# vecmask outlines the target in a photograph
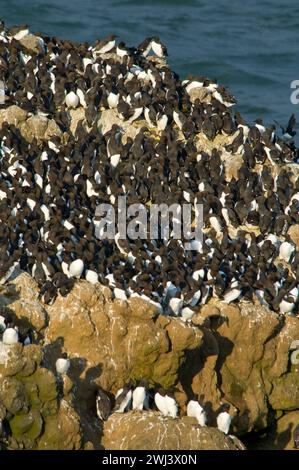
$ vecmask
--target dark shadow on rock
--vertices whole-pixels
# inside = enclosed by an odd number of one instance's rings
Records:
[[[224,316],[219,314],[220,315],[211,315],[205,318],[203,325],[206,327],[210,328],[213,331],[215,331],[221,326],[225,323],[229,326],[229,321],[228,317]]]
[[[102,364],[90,368],[85,371],[86,367],[86,359],[82,358],[72,358],[70,369],[68,374],[73,383],[72,395],[73,397],[72,404],[79,417],[83,433],[83,444],[90,442],[92,443],[95,449],[101,449],[101,443],[103,432],[103,428],[102,423],[97,416],[96,409],[96,395],[99,387],[96,381],[100,376],[102,372]],[[108,394],[110,399],[113,397]]]
[[[285,317],[280,316],[279,318],[279,322],[276,326],[273,331],[269,336],[264,343],[264,345],[265,345],[274,338],[279,335],[280,331],[281,332],[285,325]]]
[[[185,355],[185,359],[179,368],[178,375],[178,379],[181,384],[186,395],[188,400],[192,399],[194,397],[194,393],[192,387],[193,378],[203,369],[206,357],[204,353],[204,349],[202,345],[201,347],[191,350],[186,350]]]
[[[288,428],[284,431],[280,433],[277,432],[277,421],[273,421],[273,424],[269,427],[260,431],[253,431],[243,435],[242,440],[246,446],[250,450],[285,450],[287,446],[292,440],[292,434],[294,426],[294,423],[289,423]]]
[[[232,422],[232,426],[238,429],[238,435],[241,434],[245,433],[248,431],[250,420],[250,409],[246,408],[240,412],[233,418]]]
[[[42,363],[43,367],[50,369],[54,374],[56,374],[55,365],[56,360],[61,356],[63,352],[64,342],[64,338],[62,337],[58,337],[55,341],[51,343],[46,345],[43,349],[43,359]]]
[[[60,408],[61,401],[64,395],[64,387],[63,378],[56,373],[56,364],[55,366],[56,360],[63,354],[64,338],[59,336],[54,342],[47,345],[43,348],[43,355],[42,366],[52,371],[56,378],[58,408]]]
[[[19,299],[20,299],[20,295],[16,285],[12,284],[3,284],[5,285],[0,285],[0,307],[7,307],[12,303]]]
[[[225,337],[220,335],[217,330],[216,332],[215,330],[214,335],[217,341],[219,348],[219,353],[216,364],[215,368],[217,375],[217,385],[223,396],[223,393],[221,389],[222,387],[222,380],[221,369],[227,358],[232,352],[234,347],[234,343],[232,341]]]
[[[9,423],[7,419],[5,417],[2,422],[2,433],[0,433],[0,450],[9,450],[9,440],[12,435],[11,429]]]
[[[179,369],[179,380],[182,385],[183,389],[187,396],[188,401],[194,397],[194,393],[192,389],[192,385],[193,379],[204,367],[205,362],[207,357],[211,355],[217,355],[219,351],[216,343],[214,339],[214,336],[210,329],[203,327],[199,326],[198,328],[203,332],[203,341],[200,347],[193,350],[187,350],[185,354],[186,356],[185,360]]]
[[[14,310],[9,307],[10,304],[15,302],[20,299],[20,295],[19,290],[15,284],[11,284],[7,283],[9,284],[0,285],[0,316],[2,308],[12,319],[12,320],[19,329],[20,335],[26,335],[30,329],[32,331],[34,338],[33,343],[38,343],[43,339],[43,335],[39,332],[37,332],[30,322],[28,317],[22,316],[17,316]],[[10,281],[17,278],[23,271],[16,273],[16,276],[10,279]],[[45,309],[46,321],[46,326],[48,323],[48,315]]]
[[[70,367],[67,374],[73,385],[69,396],[71,403],[79,418],[83,434],[83,445],[88,442],[92,443],[95,449],[101,449],[101,440],[103,432],[102,424],[96,413],[96,395],[99,388],[97,381],[102,372],[102,364],[86,369],[87,365],[87,359],[80,357],[75,357],[70,359]],[[63,337],[59,337],[53,343],[49,344],[44,347],[43,366],[51,370],[57,377],[55,365],[56,360],[60,357],[64,349],[64,341]],[[58,396],[58,404],[60,405],[61,400],[64,396],[63,378],[57,376]],[[108,393],[108,395],[112,400],[113,406],[114,397]]]
[[[42,334],[37,332],[27,317],[22,316],[18,317],[12,309],[6,306],[4,308],[3,305],[0,309],[0,315],[5,317],[9,317],[10,319],[18,329],[19,337],[19,341],[23,343],[28,334],[31,333],[32,339],[32,344],[39,344],[43,336]],[[0,340],[2,340],[2,334],[0,331]]]
[[[203,342],[201,346],[193,350],[186,350],[186,358],[179,370],[179,380],[187,396],[188,400],[192,399],[194,395],[192,387],[193,378],[203,370],[207,357],[214,355],[218,356],[215,368],[217,375],[217,380],[218,386],[221,392],[222,379],[221,374],[221,368],[227,358],[231,353],[234,346],[233,342],[219,334],[217,330],[224,322],[228,323],[228,318],[220,315],[212,315],[206,318],[209,328],[202,326],[197,326],[203,333]]]
[[[288,426],[288,428],[284,431],[278,434],[276,440],[276,447],[283,450],[292,439],[292,431],[294,427],[293,423],[289,423]]]
[[[216,413],[213,409],[213,406],[211,402],[209,401],[208,401],[204,403],[204,409],[206,414],[207,420],[207,426],[210,427],[215,427],[216,425]]]
[[[210,328],[217,342],[219,351],[217,360],[215,368],[217,375],[217,384],[223,396],[223,394],[221,390],[222,382],[221,369],[227,358],[232,352],[234,345],[232,341],[225,337],[220,335],[221,334],[217,331],[225,322],[229,327],[229,318],[225,316],[221,315],[212,315],[208,317],[210,324]]]

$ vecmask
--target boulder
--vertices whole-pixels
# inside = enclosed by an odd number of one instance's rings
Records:
[[[32,34],[28,34],[19,41],[21,44],[23,46],[30,51],[32,51],[38,54],[44,53],[44,48],[42,44],[41,38]]]
[[[294,410],[299,408],[298,395],[298,366],[290,364],[290,347],[293,340],[299,339],[299,323],[298,318],[290,316],[280,319],[275,313],[270,311],[265,307],[242,302],[237,306],[213,301],[213,303],[202,308],[200,312],[192,319],[197,325],[207,325],[209,333],[217,343],[218,347],[214,345],[206,331],[202,349],[194,351],[193,364],[195,364],[191,373],[185,369],[182,379],[182,384],[187,394],[198,393],[204,393],[215,413],[222,399],[232,403],[234,419],[233,423],[235,432],[239,435],[255,430],[260,430],[266,428],[273,418],[272,410]],[[208,350],[203,350],[204,344]]]
[[[19,107],[15,105],[11,105],[5,109],[1,109],[0,112],[0,127],[2,127],[3,122],[6,122],[7,124],[14,125],[17,127],[27,119],[27,112]]]
[[[107,301],[98,286],[94,286],[84,281],[80,281],[66,298],[58,297],[52,306],[47,308],[50,320],[45,336],[49,352],[52,345],[61,338],[63,342],[63,348],[72,356],[78,356],[73,362],[73,373],[78,376],[85,376],[92,369],[98,368],[97,377],[97,383],[105,389],[114,393],[130,378],[138,380],[142,377],[146,377],[153,383],[159,383],[167,387],[175,384],[178,379],[179,368],[186,358],[185,351],[200,347],[202,334],[198,328],[186,325],[180,319],[162,317],[157,315],[154,307],[141,299],[132,299],[132,303],[118,300],[112,301]],[[49,354],[47,358],[52,364],[58,351]],[[78,350],[82,359],[79,365]],[[84,361],[86,366],[81,368]]]
[[[42,351],[40,346],[32,344],[24,347],[19,343],[10,347],[5,360],[0,366],[0,419],[6,419],[10,432],[6,437],[6,446],[10,449],[80,449],[82,445],[82,432],[79,418],[72,404],[60,395],[57,379],[52,371],[42,366]]]
[[[162,417],[158,412],[129,412],[124,414],[113,414],[104,425],[102,442],[106,450],[184,450],[245,450],[244,446],[237,438],[233,437],[227,436],[216,428],[198,426],[193,418],[185,417],[177,419],[167,418]]]
[[[26,121],[21,124],[20,129],[22,135],[27,141],[32,142],[34,138],[38,141],[45,140],[49,140],[53,136],[61,136],[61,131],[55,121],[56,120],[46,118],[45,116],[34,115],[34,116],[29,117]]]

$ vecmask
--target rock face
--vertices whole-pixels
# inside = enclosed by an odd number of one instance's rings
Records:
[[[98,287],[82,281],[73,290],[67,298],[58,298],[54,305],[48,309],[50,319],[46,334],[46,341],[53,343],[63,336],[65,350],[74,355],[79,351],[86,362],[86,367],[95,367],[100,364],[101,370],[99,382],[103,388],[114,392],[124,384],[129,378],[136,379],[144,376],[150,378],[153,383],[159,383],[165,387],[173,385],[178,380],[178,370],[184,360],[184,354],[187,349],[193,349],[201,346],[202,332],[196,328],[187,327],[180,320],[158,316],[155,308],[140,299],[133,298],[129,303],[118,300],[112,301],[101,292]],[[80,330],[81,335],[75,334]]]
[[[223,448],[236,445],[215,430],[216,411],[223,400],[232,404],[233,420],[231,432],[239,436],[252,432],[270,429],[269,436],[273,434],[272,445],[280,448],[282,436],[286,436],[283,426],[296,415],[299,405],[299,366],[290,363],[291,343],[299,338],[299,320],[295,317],[287,316],[282,320],[267,308],[243,302],[235,306],[213,301],[204,307],[187,324],[177,318],[159,315],[154,306],[133,297],[129,302],[114,300],[109,289],[98,284],[92,285],[85,281],[77,281],[75,287],[67,297],[58,296],[53,305],[47,306],[38,301],[38,289],[35,282],[28,274],[22,273],[8,285],[1,287],[0,306],[8,309],[15,318],[20,330],[26,326],[33,326],[39,345],[22,346],[18,344],[7,349],[0,343],[0,413],[4,414],[12,433],[9,446],[15,448],[57,448],[104,447],[117,448],[121,433],[127,436],[122,445],[129,449],[139,445],[127,429],[135,429],[135,420],[157,422],[166,428],[166,436],[160,448],[166,448],[166,441],[177,448]],[[142,377],[148,378],[151,386],[159,384],[165,387],[176,385],[176,398],[180,406],[180,419],[166,422],[156,413],[113,415],[103,429],[95,413],[95,393],[99,385],[112,396],[129,379],[138,380]],[[187,403],[193,394],[205,395],[209,428],[191,431],[190,441],[178,440],[176,428],[193,427],[185,416]],[[57,386],[55,376],[55,361],[64,350],[72,360],[69,376],[64,379],[63,392]],[[142,446],[154,449],[157,444],[151,434],[143,437]],[[116,433],[116,424],[119,420],[121,425]],[[285,447],[293,445],[288,442]]]
[[[79,282],[66,298],[59,296],[52,306],[43,306],[37,299],[37,286],[30,276],[24,273],[14,280],[12,285],[5,288],[0,303],[13,311],[20,323],[34,319],[35,323],[41,327],[44,344],[43,364],[51,370],[55,371],[55,362],[63,350],[67,352],[71,358],[70,378],[75,390],[75,409],[80,417],[80,422],[85,434],[85,440],[92,441],[95,447],[100,446],[99,424],[95,414],[95,391],[99,385],[104,389],[114,394],[129,379],[137,380],[146,376],[152,385],[158,383],[166,387],[174,385],[179,379],[179,372],[185,361],[187,351],[200,347],[203,335],[200,329],[195,326],[187,326],[181,320],[157,315],[156,308],[135,297],[128,303],[116,300],[112,302],[110,290],[99,285],[94,286],[85,281]],[[30,316],[28,313],[28,303],[30,303]],[[47,322],[45,330],[43,320]]]
[[[295,450],[294,446],[293,433],[295,429],[299,422],[299,411],[293,411],[284,415],[277,419],[275,428],[271,429],[269,433],[263,436],[259,440],[255,439],[249,439],[247,443],[250,450],[252,448],[258,450],[269,450],[273,449],[280,450]]]
[[[299,335],[299,323],[297,318],[288,316],[282,320],[275,314],[264,307],[241,303],[237,306],[228,306],[219,302],[203,308],[194,321],[203,325],[208,324],[212,330],[213,340],[208,335],[207,342],[210,346],[208,361],[193,379],[191,386],[194,392],[205,393],[205,397],[213,403],[217,402],[219,396],[225,397],[237,410],[234,421],[235,431],[239,434],[267,428],[272,418],[273,410],[286,411],[298,409],[299,367],[290,364],[290,345]],[[210,368],[210,382],[214,381],[215,386],[210,386],[207,391],[206,367]],[[213,343],[216,338],[216,344]]]
[[[127,302],[113,299],[109,288],[79,280],[67,298],[59,296],[51,306],[44,305],[38,298],[38,285],[28,274],[21,273],[4,286],[0,286],[0,307],[11,314],[21,333],[30,327],[34,332],[34,344],[24,347],[20,344],[7,347],[0,340],[0,418],[5,424],[6,431],[0,439],[0,446],[16,449],[69,449],[92,448],[123,449],[242,449],[243,445],[235,438],[227,437],[215,428],[216,412],[221,402],[228,401],[232,406],[233,419],[231,432],[241,437],[251,432],[265,431],[267,438],[260,447],[284,449],[292,447],[292,432],[298,420],[299,400],[299,366],[290,362],[290,347],[293,341],[299,340],[299,318],[294,316],[286,316],[282,319],[265,307],[245,302],[233,306],[214,300],[199,310],[189,323],[184,323],[182,319],[160,315],[154,306],[134,297]],[[95,408],[95,393],[100,385],[112,398],[118,389],[129,379],[137,381],[145,376],[152,386],[159,384],[166,388],[176,385],[176,398],[180,407],[180,417],[176,420],[164,419],[156,412],[113,414],[103,426],[97,418]],[[25,111],[18,106],[13,105],[0,110],[0,126],[16,126],[26,141],[42,148],[44,143],[58,136],[63,146],[75,133],[79,123],[88,130],[88,125],[85,119],[86,110],[81,106],[68,112],[70,134],[63,132],[54,119]],[[201,131],[196,134],[196,150],[211,153],[213,149],[220,150],[225,172],[225,184],[238,177],[238,171],[243,165],[243,155],[236,153],[232,154],[225,149],[235,138],[237,134],[218,133],[212,141]],[[123,121],[115,110],[100,108],[96,112],[95,129],[104,135],[115,123],[122,126],[124,144],[129,137],[134,138],[144,124],[153,139],[159,138],[159,132],[142,119],[135,122]],[[199,428],[193,420],[185,416],[187,402],[195,394],[204,394],[208,419],[208,428]],[[61,381],[55,376],[55,362],[62,352],[67,352],[71,363],[69,375]],[[43,56],[43,45],[37,36],[29,35],[19,42],[27,49]],[[274,176],[290,169],[294,179],[298,178],[298,165],[284,164],[280,166],[275,164],[270,172]],[[191,101],[211,102],[211,95],[203,88],[195,88],[191,94]],[[293,224],[287,232],[298,249],[298,224]],[[230,237],[237,238],[237,229],[229,225],[228,232]],[[179,128],[174,132],[179,140],[186,139]],[[245,229],[259,234],[258,226],[252,226]],[[64,110],[64,97],[58,109]],[[257,164],[257,172],[263,168]]]
[[[110,450],[178,450],[245,450],[244,445],[236,438],[230,438],[217,429],[197,426],[196,422],[193,418],[185,417],[179,419],[163,418],[157,412],[139,413],[130,412],[125,414],[115,414],[111,416],[104,426],[103,437],[103,442],[105,449]]]
[[[69,402],[60,397],[56,379],[53,373],[42,366],[42,351],[39,345],[30,345],[23,347],[20,343],[10,346],[5,346],[1,341],[0,346],[0,418],[6,421],[8,429],[6,439],[2,441],[5,446],[11,449],[79,449],[81,445],[81,430],[78,416]]]
[[[19,128],[22,135],[28,142],[32,142],[35,138],[38,141],[44,140],[48,140],[54,136],[60,136],[61,132],[54,119],[48,119],[43,116],[34,115],[29,117],[26,111],[15,105],[13,105],[1,110],[0,111],[0,129],[3,123],[12,124]]]

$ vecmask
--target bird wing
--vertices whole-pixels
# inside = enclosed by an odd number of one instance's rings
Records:
[[[285,132],[285,128],[275,120],[274,121],[280,128],[282,132],[283,135]]]
[[[102,416],[105,421],[108,418],[111,411],[111,403],[109,398],[105,393],[101,392],[98,395],[96,403],[98,414]],[[101,407],[101,404],[103,404],[103,407]],[[106,411],[103,413],[104,409]]]
[[[116,398],[114,409],[114,411],[118,410],[126,396],[127,396],[128,390],[122,390],[122,391]]]
[[[292,114],[289,120],[286,131],[288,133],[291,135],[294,127],[296,126],[296,119],[294,114]]]

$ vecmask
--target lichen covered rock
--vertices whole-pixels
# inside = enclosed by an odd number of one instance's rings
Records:
[[[290,364],[291,342],[299,338],[299,322],[297,318],[289,316],[281,319],[273,312],[264,307],[247,303],[241,303],[237,306],[229,306],[220,302],[214,302],[202,309],[194,319],[195,323],[203,326],[208,324],[209,332],[205,334],[205,350],[195,351],[196,356],[193,361],[198,363],[198,373],[195,369],[191,385],[194,393],[205,393],[205,398],[211,402],[215,411],[222,396],[234,406],[234,431],[240,435],[247,432],[264,429],[273,421],[273,409],[286,411],[298,409],[299,405],[298,398],[298,366]],[[184,377],[185,382],[189,374],[185,372]],[[216,340],[217,346],[212,342]]]
[[[141,413],[135,412],[131,412],[124,414],[115,414],[105,423],[103,433],[103,443],[106,450],[215,450],[235,450],[246,449],[237,438],[232,438],[224,434],[216,428],[202,427],[198,426],[193,418],[185,417],[177,419],[164,418],[156,412]]]
[[[36,345],[23,346],[19,344],[7,347],[6,360],[0,366],[0,418],[6,420],[9,431],[6,439],[8,448],[17,449],[77,449],[81,448],[82,435],[78,416],[70,404],[60,399],[57,380],[52,371],[42,367],[42,351],[40,346]]]
[[[208,405],[208,426],[216,426],[216,411],[222,401],[230,401],[233,420],[231,432],[241,436],[249,432],[271,429],[278,417],[298,408],[298,367],[290,362],[291,344],[299,338],[299,323],[297,317],[287,316],[282,320],[267,308],[247,303],[232,305],[213,301],[199,310],[188,324],[179,319],[158,314],[156,307],[138,298],[131,298],[128,302],[112,299],[111,290],[98,284],[92,285],[85,281],[77,281],[73,290],[67,297],[58,296],[51,306],[44,305],[37,297],[37,285],[28,274],[22,274],[1,290],[0,303],[11,311],[19,323],[31,320],[39,329],[39,340],[44,345],[31,345],[24,347],[20,344],[7,347],[2,345],[0,352],[0,401],[5,405],[4,414],[9,422],[16,416],[22,416],[20,425],[25,427],[35,409],[43,420],[43,433],[30,441],[27,430],[13,437],[12,446],[30,448],[61,448],[62,444],[68,448],[92,445],[97,448],[103,448],[101,425],[95,414],[95,392],[98,385],[113,395],[129,379],[137,381],[142,377],[148,378],[151,386],[160,384],[167,388],[175,385],[181,416],[186,413],[186,404],[193,394],[203,394]],[[71,360],[70,376],[65,378],[63,388],[65,409],[61,407],[55,375],[55,361],[63,351],[67,352]],[[63,434],[63,429],[76,430],[68,443],[52,433],[56,425]],[[19,423],[17,419],[11,423],[14,430]]]
[[[67,298],[58,297],[56,301],[48,310],[50,320],[46,335],[46,342],[55,343],[59,337],[63,338],[63,347],[72,355],[79,354],[86,362],[85,371],[101,363],[101,373],[98,380],[99,384],[106,390],[114,392],[124,384],[129,378],[136,379],[147,377],[153,383],[159,383],[166,387],[174,385],[178,379],[179,366],[185,361],[185,351],[200,347],[202,334],[198,328],[187,326],[179,319],[158,316],[155,307],[140,299],[133,298],[131,302],[115,301],[106,300],[98,287],[83,281],[76,285]]]

